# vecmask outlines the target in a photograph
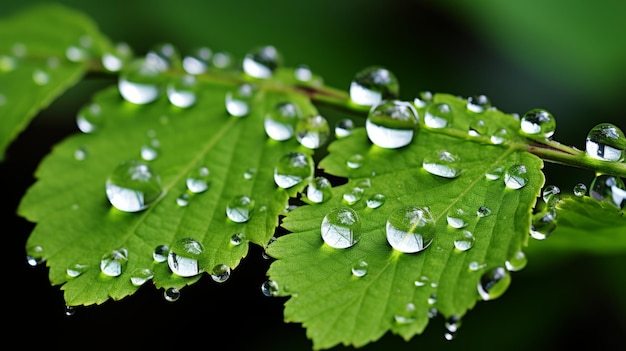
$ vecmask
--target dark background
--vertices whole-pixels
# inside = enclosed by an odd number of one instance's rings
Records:
[[[127,41],[137,53],[144,53],[156,43],[171,42],[183,52],[201,44],[242,57],[252,47],[270,44],[282,51],[286,65],[306,64],[329,85],[346,91],[355,72],[372,64],[384,65],[398,76],[402,98],[411,99],[420,91],[444,92],[463,96],[486,94],[501,111],[521,113],[539,106],[548,110],[557,118],[556,140],[583,149],[587,131],[599,122],[613,122],[626,131],[622,95],[626,86],[626,1],[505,1],[487,0],[460,2],[346,0],[301,2],[281,0],[253,1],[90,1],[58,1],[88,14],[113,41]],[[14,214],[21,197],[34,181],[33,174],[40,160],[63,138],[78,131],[74,123],[76,112],[96,90],[115,82],[95,78],[82,82],[40,114],[7,150],[6,160],[0,166],[1,183],[6,193],[2,215],[5,236],[9,238],[6,252],[9,276],[4,285],[5,313],[4,341],[14,340],[19,348],[36,346],[95,349],[134,346],[157,348],[170,346],[236,350],[306,350],[312,348],[302,326],[282,321],[282,298],[267,298],[259,290],[270,262],[262,258],[260,249],[255,246],[227,282],[219,285],[207,278],[183,290],[179,302],[165,302],[161,292],[147,285],[125,300],[80,309],[72,316],[65,315],[61,289],[49,285],[46,268],[26,265],[24,245],[33,225]],[[551,350],[574,347],[601,349],[622,349],[626,323],[626,255],[596,256],[588,253],[537,255],[530,251],[528,268],[513,275],[513,282],[506,294],[497,300],[480,303],[465,316],[457,338],[450,342],[443,339],[443,319],[435,318],[423,334],[407,342],[391,333],[362,350],[473,349]],[[546,164],[547,181],[568,191],[578,182],[590,183],[592,172]],[[37,1],[0,2],[0,16],[7,15]]]

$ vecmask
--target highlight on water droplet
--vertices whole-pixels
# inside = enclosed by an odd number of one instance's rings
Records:
[[[255,206],[255,201],[248,196],[244,195],[240,195],[233,197],[227,205],[226,210],[226,214],[228,218],[234,222],[239,223],[247,222],[250,219]]]
[[[214,266],[210,273],[211,277],[215,282],[222,283],[226,281],[230,278],[231,272],[231,268],[228,266],[224,264],[216,264],[218,265]]]
[[[106,194],[111,204],[116,208],[125,212],[137,212],[146,209],[165,193],[161,185],[160,177],[155,173],[149,165],[139,161],[132,160],[120,163],[108,178],[106,182]]]
[[[612,162],[619,162],[624,160],[626,145],[626,138],[621,129],[614,125],[609,123],[602,123],[595,126],[589,131],[586,139],[585,150],[587,155],[597,160]]]
[[[428,172],[434,175],[446,178],[457,178],[462,172],[459,166],[460,161],[460,157],[445,150],[437,150],[429,155],[428,155],[423,159],[422,167]]]
[[[528,111],[523,115],[520,121],[520,127],[523,134],[541,136],[547,139],[551,137],[554,133],[556,128],[556,121],[553,115],[545,109],[536,108]]]
[[[101,272],[108,276],[115,277],[121,275],[128,262],[128,251],[124,248],[120,248],[112,251],[102,256],[100,263],[100,268]]]
[[[454,115],[451,107],[449,104],[440,102],[442,103],[434,103],[429,105],[426,110],[424,117],[424,122],[426,126],[430,128],[437,129],[444,128],[451,125],[454,119]]]
[[[173,302],[177,301],[180,297],[180,292],[177,288],[171,287],[164,290],[164,299],[169,302]]]
[[[504,178],[504,183],[508,188],[513,189],[519,189],[523,187],[528,183],[529,179],[526,166],[521,164],[516,164],[509,167],[506,171]]]
[[[359,105],[371,106],[379,103],[383,101],[397,98],[399,94],[399,85],[396,76],[390,71],[383,67],[377,66],[370,66],[357,73],[351,83],[349,92],[352,101]]]
[[[486,301],[495,299],[501,296],[506,291],[510,284],[511,280],[511,276],[508,270],[503,267],[495,267],[484,272],[479,281],[477,288],[479,294],[482,299]]]
[[[255,92],[255,87],[249,83],[245,83],[240,85],[234,90],[227,92],[225,98],[225,104],[227,112],[232,116],[238,117],[242,117],[248,115],[250,110],[250,104]]]
[[[491,102],[489,98],[485,95],[474,95],[476,96],[471,96],[467,98],[466,108],[470,111],[476,113],[481,113],[491,107]]]
[[[269,45],[261,47],[255,49],[246,55],[243,61],[243,71],[248,75],[255,78],[263,79],[267,79],[271,77],[276,69],[281,65],[282,61],[281,55],[274,46]]]
[[[385,195],[380,193],[377,193],[372,195],[366,200],[366,204],[368,208],[375,209],[380,207],[384,204],[386,200],[386,196]]]
[[[86,105],[80,109],[76,117],[76,122],[78,127],[81,132],[86,133],[91,133],[102,127],[104,120],[101,107],[98,103],[91,103]]]
[[[355,128],[355,125],[352,119],[347,118],[343,118],[338,121],[335,127],[335,136],[338,138],[343,138],[348,136],[351,135]]]
[[[167,259],[168,265],[170,269],[173,273],[183,277],[190,277],[200,274],[204,269],[204,246],[198,241],[192,238],[181,238],[174,242],[169,251]]]
[[[306,189],[306,196],[308,200],[314,203],[321,203],[329,199],[332,195],[332,186],[330,181],[326,178],[322,176],[317,176],[309,183]]]
[[[368,264],[367,262],[363,260],[359,260],[353,265],[351,270],[352,274],[356,277],[362,277],[366,275],[368,270]]]
[[[356,211],[348,207],[337,207],[325,215],[321,224],[321,236],[324,242],[331,247],[338,249],[343,249],[351,247],[357,243],[361,237],[361,221]]]
[[[155,273],[151,270],[147,268],[136,268],[131,274],[130,279],[131,283],[135,286],[140,286],[144,284],[148,281],[153,278],[154,274]]]
[[[522,251],[518,251],[512,255],[505,263],[505,267],[506,267],[508,271],[519,271],[526,267],[527,263],[527,258],[524,252]]]
[[[412,140],[418,126],[419,118],[414,106],[407,102],[396,100],[385,100],[383,102],[373,105],[366,120],[366,129],[368,137],[375,145],[384,148],[399,148],[408,145]]]
[[[330,127],[326,118],[320,115],[316,115],[300,119],[296,125],[296,129],[295,130],[297,141],[303,146],[310,149],[318,149],[326,143],[330,137]]]
[[[454,242],[454,246],[456,250],[461,251],[467,251],[472,248],[474,244],[476,239],[475,238],[471,232],[466,230],[461,231],[463,232],[458,233],[455,237]]]
[[[309,155],[297,152],[289,152],[280,158],[274,170],[274,182],[280,187],[285,189],[290,188],[311,177],[313,173],[313,160]]]
[[[147,104],[154,101],[158,98],[162,91],[165,80],[161,69],[150,63],[145,59],[139,58],[132,61],[125,67],[121,70],[118,82],[118,89],[123,98],[128,101],[135,104]]]
[[[173,79],[168,83],[166,91],[168,99],[172,105],[182,108],[187,108],[195,104],[197,95],[198,85],[195,76],[187,74]]]
[[[626,187],[622,179],[618,177],[602,174],[598,174],[593,180],[589,189],[591,197],[599,201],[605,201],[621,209],[625,208],[626,202]]]
[[[448,225],[454,228],[462,228],[468,225],[470,220],[474,215],[460,207],[456,208],[453,208],[449,210],[446,217]]]
[[[193,193],[200,193],[204,192],[208,189],[210,182],[210,170],[205,166],[199,166],[191,171],[187,176],[186,181],[186,186],[189,191]]]
[[[436,231],[435,221],[427,207],[410,206],[395,209],[391,214],[386,223],[386,237],[389,244],[395,249],[404,253],[415,253],[420,252],[427,248],[433,241]]]
[[[264,128],[266,133],[271,139],[279,141],[287,140],[293,137],[298,121],[302,116],[301,108],[294,102],[280,102],[266,114],[264,121]]]

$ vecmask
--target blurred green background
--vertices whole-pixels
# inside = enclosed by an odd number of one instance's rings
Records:
[[[67,0],[58,2],[88,14],[113,41],[127,41],[139,55],[158,43],[170,42],[184,52],[202,44],[241,57],[249,50],[260,45],[274,44],[281,52],[287,65],[306,64],[328,84],[347,91],[354,73],[371,64],[383,65],[395,73],[400,82],[401,98],[411,99],[424,90],[467,96],[485,93],[501,111],[523,113],[537,106],[551,111],[557,120],[556,140],[582,149],[588,130],[599,122],[611,122],[626,130],[622,95],[626,87],[626,1],[613,0],[442,1],[394,0],[322,0],[306,2],[267,0],[200,1],[128,0],[91,1]],[[263,259],[259,248],[254,248],[227,284],[217,286],[206,280],[182,291],[182,299],[174,304],[163,301],[160,291],[142,288],[135,296],[122,301],[79,310],[74,316],[66,317],[59,287],[49,287],[45,269],[26,267],[23,246],[33,225],[12,214],[28,186],[34,181],[32,175],[41,158],[60,140],[77,131],[74,120],[77,109],[89,100],[92,93],[112,82],[96,78],[81,83],[40,114],[7,151],[7,161],[0,165],[3,184],[10,184],[6,228],[12,228],[10,271],[16,275],[8,284],[17,291],[18,312],[12,328],[36,332],[50,331],[49,337],[23,341],[27,344],[68,345],[78,342],[111,343],[126,335],[144,346],[186,345],[189,340],[210,348],[222,339],[227,350],[306,350],[312,347],[300,325],[282,322],[282,300],[264,298],[259,289],[269,262]],[[552,350],[573,347],[601,349],[622,349],[621,337],[626,330],[626,255],[599,257],[584,253],[536,255],[530,249],[528,268],[513,275],[513,282],[507,294],[497,300],[480,304],[464,318],[458,337],[450,343],[443,338],[443,319],[434,319],[423,335],[406,342],[394,335],[386,335],[380,342],[366,346],[363,350],[471,349],[504,350]],[[578,182],[590,183],[593,173],[546,163],[547,182],[568,191]],[[0,1],[0,16],[5,16],[40,1]],[[210,320],[222,321],[220,325],[210,325]]]

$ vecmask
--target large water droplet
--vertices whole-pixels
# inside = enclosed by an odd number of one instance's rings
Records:
[[[253,85],[246,83],[238,86],[236,90],[227,92],[225,98],[225,104],[227,112],[232,116],[241,117],[245,116],[249,113],[250,109],[250,103],[254,95],[255,89]]]
[[[525,113],[520,120],[520,126],[521,130],[524,134],[542,136],[545,138],[550,138],[554,134],[556,127],[556,121],[553,115],[545,109],[532,109]]]
[[[586,154],[593,158],[604,161],[615,162],[623,161],[626,147],[626,138],[621,129],[614,125],[609,123],[602,123],[593,127],[589,132],[586,141]]]
[[[321,224],[321,236],[325,243],[334,248],[339,249],[349,248],[354,245],[360,240],[361,234],[361,222],[359,216],[353,209],[346,207],[339,207],[332,210],[327,214],[324,217]]]
[[[150,166],[142,162],[135,160],[123,162],[119,165],[108,178],[106,182],[106,194],[111,204],[116,208],[122,211],[129,212],[135,212],[140,211],[148,207],[165,193],[161,185],[160,177],[154,172]]]
[[[506,291],[510,284],[511,280],[511,276],[508,270],[503,267],[495,267],[483,273],[477,286],[478,293],[484,301],[496,299],[501,296]]]
[[[607,175],[598,175],[593,180],[590,186],[590,196],[599,201],[606,201],[622,209],[626,206],[626,187],[622,179],[618,177]]]
[[[115,277],[121,275],[128,261],[128,251],[124,248],[120,248],[122,249],[112,250],[111,252],[104,255],[103,256],[100,263],[100,268],[103,273],[108,276]]]
[[[153,278],[154,274],[155,273],[151,270],[147,268],[136,268],[131,274],[130,279],[131,283],[135,286],[140,286],[144,284],[148,281]]]
[[[513,189],[519,189],[523,187],[528,183],[529,179],[526,166],[520,164],[516,164],[509,167],[506,172],[504,178],[504,182],[507,187]]]
[[[172,245],[167,258],[169,268],[174,273],[183,277],[189,277],[194,276],[200,273],[204,270],[204,247],[200,242],[192,238],[181,238]]]
[[[417,112],[411,103],[395,100],[390,100],[372,106],[366,121],[366,128],[367,134],[370,140],[379,147],[388,148],[399,148],[408,145],[412,140],[414,134],[419,122]]]
[[[326,143],[330,137],[330,127],[328,121],[322,115],[318,115],[309,117],[299,120],[296,126],[296,137],[299,143],[305,147],[311,149],[318,149]]]
[[[76,120],[77,125],[81,132],[86,133],[91,133],[95,131],[101,127],[103,123],[103,119],[101,106],[97,103],[90,103],[80,109],[77,115]]]
[[[123,98],[128,101],[135,104],[147,104],[157,99],[161,93],[164,81],[164,77],[162,71],[150,64],[144,59],[135,59],[126,66],[121,72],[119,77],[118,86],[119,91]]]
[[[435,129],[444,128],[451,125],[453,121],[454,115],[452,109],[450,105],[446,103],[435,103],[429,105],[426,109],[424,118],[424,122],[427,127]]]
[[[243,71],[250,76],[255,78],[266,79],[271,77],[278,66],[280,66],[282,59],[280,53],[272,46],[264,46],[254,50],[246,55],[243,61]]]
[[[410,206],[397,209],[393,211],[386,223],[386,235],[388,243],[395,249],[405,253],[417,253],[427,248],[432,242],[434,238],[436,229],[435,222],[432,216],[427,208],[414,206]]]
[[[209,186],[210,172],[208,168],[204,166],[200,166],[193,170],[187,175],[186,182],[186,186],[189,191],[193,193],[201,193],[207,190]]]
[[[466,108],[470,111],[477,113],[480,113],[491,107],[491,102],[489,98],[485,95],[475,95],[477,96],[472,96],[467,98]]]
[[[471,232],[466,230],[463,230],[463,231],[455,236],[454,243],[455,249],[461,251],[467,251],[472,248],[474,244],[476,239],[475,238]]]
[[[249,197],[245,195],[238,195],[231,199],[226,208],[226,214],[229,219],[237,223],[247,222],[250,218],[254,209],[255,205],[255,201]]]
[[[318,176],[311,181],[307,187],[306,191],[306,195],[308,200],[314,203],[321,203],[327,200],[332,196],[332,191],[331,193],[332,186],[329,180],[322,176]]]
[[[399,87],[398,80],[392,72],[382,67],[376,66],[370,66],[357,73],[350,86],[350,96],[353,102],[360,105],[371,106],[379,103],[384,100],[395,99],[399,93]]]
[[[293,137],[297,122],[301,118],[302,114],[300,107],[296,104],[292,102],[281,102],[268,112],[264,120],[264,128],[267,135],[274,140],[281,141],[287,140]]]
[[[207,47],[200,47],[195,49],[189,54],[184,57],[182,63],[183,68],[188,74],[197,75],[205,73],[209,68],[210,61],[212,56],[212,50]]]
[[[444,150],[434,152],[436,153],[429,155],[424,158],[422,166],[428,173],[446,178],[456,178],[463,172],[459,167],[460,158],[456,155]]]
[[[294,152],[290,152],[280,158],[277,165],[274,170],[274,179],[276,184],[280,187],[285,189],[292,187],[306,179],[310,178],[313,173],[313,161],[310,156],[302,153]]]
[[[167,95],[170,102],[174,105],[181,108],[187,108],[196,103],[197,88],[198,89],[196,78],[192,75],[184,75],[170,81],[167,87]]]

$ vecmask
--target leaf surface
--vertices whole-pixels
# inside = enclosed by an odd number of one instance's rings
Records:
[[[293,234],[280,237],[269,246],[268,253],[277,259],[270,267],[269,278],[280,286],[279,294],[291,296],[286,305],[285,316],[288,321],[302,323],[317,350],[343,344],[358,347],[376,340],[389,331],[408,339],[424,330],[435,310],[446,317],[461,318],[480,298],[477,287],[483,273],[495,267],[505,267],[505,262],[527,244],[532,209],[544,181],[541,160],[534,155],[516,150],[515,143],[519,141],[517,120],[496,110],[488,110],[478,115],[465,110],[465,101],[446,94],[437,94],[434,102],[447,102],[454,112],[454,125],[444,130],[435,130],[422,127],[409,145],[400,149],[384,149],[372,144],[363,128],[329,146],[330,154],[320,162],[320,167],[330,174],[349,178],[348,183],[333,188],[332,197],[323,203],[303,206],[289,213],[281,224]],[[436,233],[431,245],[419,253],[403,253],[389,246],[385,233],[386,221],[394,211],[405,206],[427,207],[436,221]],[[337,207],[352,207],[360,217],[362,236],[359,242],[347,249],[336,249],[323,242],[320,233],[320,225],[325,215]],[[444,149],[460,157],[459,165],[463,170],[460,176],[450,179],[428,173],[422,166],[422,160],[433,151]],[[525,165],[529,176],[528,183],[520,189],[506,188],[503,175],[494,181],[485,177],[497,167],[505,169],[518,164]],[[505,128],[510,136],[507,143],[495,145],[490,142],[489,135],[470,137],[467,132],[470,124],[478,118],[483,118],[491,133]],[[465,228],[453,228],[447,222],[447,213],[459,208],[469,214]],[[454,241],[465,230],[476,238],[473,247],[466,251],[455,249]],[[352,192],[356,186],[364,190],[360,200],[352,204],[346,202],[343,195]],[[383,194],[386,200],[382,206],[374,209],[366,205],[368,198],[376,194]],[[352,267],[362,261],[367,263],[367,274],[361,277],[353,276]],[[357,154],[363,156],[361,167],[349,168],[346,163]],[[483,217],[476,215],[482,206],[489,209],[491,214]],[[419,114],[423,121],[423,108]]]

